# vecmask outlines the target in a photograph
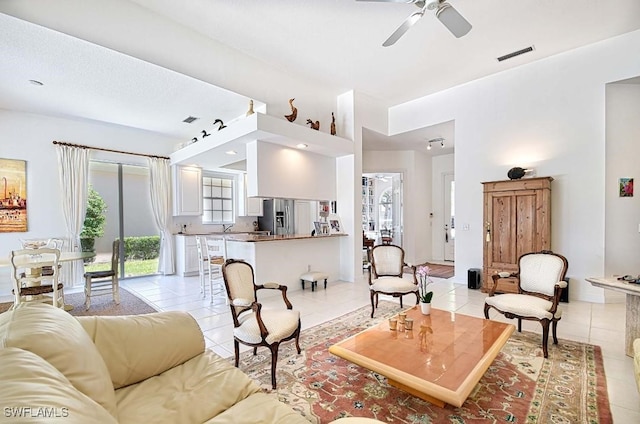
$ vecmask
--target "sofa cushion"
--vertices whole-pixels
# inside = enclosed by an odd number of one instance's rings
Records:
[[[115,389],[134,384],[172,368],[204,352],[205,346],[204,337],[195,319],[188,312],[172,311],[133,316],[102,316],[78,317],[78,320],[93,340],[105,362]]]
[[[260,391],[259,387],[245,374],[230,363],[213,352],[207,350],[202,354],[174,368],[136,384],[116,390],[119,422],[123,424],[130,423],[202,423],[228,409],[241,400]],[[239,422],[249,422],[239,418]]]
[[[94,344],[78,321],[65,311],[47,304],[30,302],[17,305],[14,309],[0,314],[0,347],[15,347],[30,351],[44,359],[64,375],[74,387],[101,405],[115,417],[117,417],[114,389],[106,366]]]
[[[0,350],[0,393],[2,416],[8,421],[24,423],[31,422],[49,422],[57,419],[61,422],[73,424],[74,423],[116,423],[114,417],[97,403],[76,389],[63,374],[46,361],[34,353],[17,348],[5,348]]]
[[[309,420],[305,419],[300,413],[295,411],[288,405],[279,401],[277,397],[277,393],[256,393],[241,401],[235,404],[230,408],[206,422],[208,424],[226,424],[249,423],[255,423],[302,424],[309,424]]]

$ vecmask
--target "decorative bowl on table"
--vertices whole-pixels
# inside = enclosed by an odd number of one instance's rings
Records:
[[[43,247],[47,245],[48,244],[50,239],[21,239],[21,241],[23,249],[38,249]]]

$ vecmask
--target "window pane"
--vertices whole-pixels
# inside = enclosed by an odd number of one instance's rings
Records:
[[[212,203],[212,205],[211,209],[215,210],[219,210],[218,211],[222,209],[222,200],[218,199],[214,199]]]
[[[203,186],[203,197],[212,197],[212,191],[211,186]]]
[[[218,187],[214,186],[213,188],[212,186],[211,196],[214,197],[221,197],[222,191],[221,187]]]
[[[224,179],[223,181],[222,179],[222,186],[225,187],[231,187],[232,185],[232,180],[228,179]]]
[[[203,201],[203,209],[206,210],[211,210],[212,208],[212,199],[207,199],[206,197]]]
[[[232,201],[230,200],[223,200],[222,203],[223,209],[226,211],[231,211],[232,209]]]
[[[221,222],[222,220],[222,212],[218,211],[213,211],[212,214],[212,221],[215,222]]]
[[[232,199],[232,189],[230,188],[226,188],[226,187],[222,189],[222,195],[221,197],[230,199],[231,197]]]
[[[224,221],[231,222],[233,218],[233,215],[231,211],[226,212],[226,210],[223,214]]]
[[[210,211],[205,211],[203,214],[203,221],[206,222],[210,222],[213,220],[212,216],[212,212]]]

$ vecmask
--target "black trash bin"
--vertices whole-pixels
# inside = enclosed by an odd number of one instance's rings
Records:
[[[472,268],[468,270],[468,288],[471,289],[477,289],[481,288],[481,269],[477,268]]]

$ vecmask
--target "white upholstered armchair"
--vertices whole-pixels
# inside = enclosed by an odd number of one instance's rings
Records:
[[[394,245],[376,245],[371,252],[371,266],[368,279],[372,309],[371,318],[373,318],[375,310],[378,305],[378,294],[384,294],[399,298],[401,309],[403,305],[402,297],[406,294],[415,293],[417,305],[419,298],[419,291],[416,276],[416,267],[408,264],[404,262],[404,251],[401,247]],[[403,278],[404,267],[410,267],[412,279],[407,279]]]
[[[549,325],[552,324],[552,331],[554,344],[558,344],[556,331],[558,322],[561,318],[562,312],[558,305],[562,291],[568,284],[564,280],[568,264],[567,259],[562,255],[548,251],[523,254],[519,259],[519,269],[517,273],[509,274],[509,277],[517,277],[518,293],[495,295],[495,290],[498,279],[505,276],[493,275],[493,283],[489,295],[485,300],[484,312],[485,318],[489,320],[489,310],[493,308],[510,319],[516,318],[518,322],[518,331],[521,332],[522,319],[540,322],[543,330],[542,343],[544,358],[548,357],[548,346]]]
[[[235,367],[239,366],[239,342],[252,347],[255,356],[258,346],[265,346],[270,349],[272,356],[271,370],[272,388],[276,389],[276,368],[279,343],[289,340],[294,339],[298,354],[301,353],[299,338],[301,326],[299,311],[293,310],[291,304],[286,295],[287,287],[274,282],[255,285],[253,267],[248,263],[240,260],[228,259],[222,267],[223,277],[232,315],[234,327],[233,333],[234,337]],[[279,290],[282,294],[282,298],[287,309],[262,309],[262,304],[257,301],[257,292],[262,289]]]

